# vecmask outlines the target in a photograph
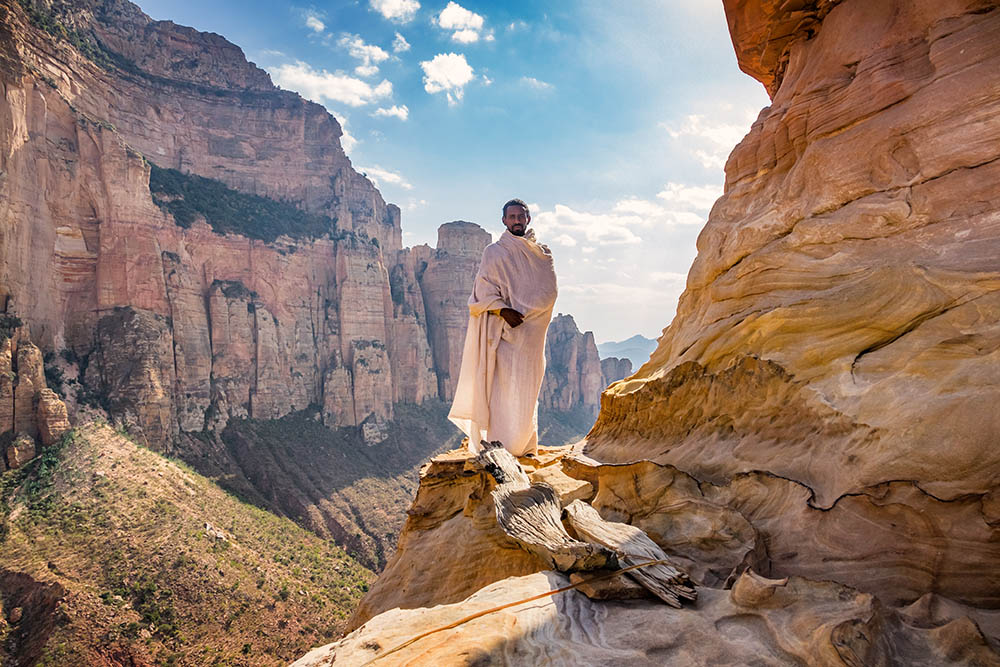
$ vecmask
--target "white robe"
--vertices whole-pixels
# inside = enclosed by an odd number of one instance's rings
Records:
[[[479,452],[481,440],[500,441],[514,456],[521,456],[537,450],[537,401],[545,370],[545,339],[557,294],[556,278],[551,254],[548,248],[533,241],[533,235],[518,237],[505,231],[498,241],[485,248],[469,302],[470,317],[463,352],[462,365],[449,418],[468,436],[472,452]],[[525,316],[519,327],[510,327],[502,317],[490,312],[510,307]]]

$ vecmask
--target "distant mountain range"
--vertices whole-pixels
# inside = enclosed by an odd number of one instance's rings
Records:
[[[622,357],[627,358],[632,362],[634,371],[647,361],[657,344],[656,340],[650,339],[638,334],[625,340],[617,342],[606,342],[597,345],[600,358],[615,357]]]

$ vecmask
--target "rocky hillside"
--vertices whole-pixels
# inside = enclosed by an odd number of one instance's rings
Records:
[[[583,446],[522,461],[534,482],[551,484],[562,500],[585,499],[607,520],[639,526],[698,583],[699,603],[678,611],[646,600],[593,601],[577,590],[549,595],[570,581],[500,532],[490,492],[493,477],[462,453],[439,458],[426,470],[396,556],[363,601],[346,640],[310,653],[301,665],[351,664],[385,656],[399,664],[464,662],[583,664],[685,664],[1000,665],[1000,580],[998,574],[1000,391],[1000,208],[992,192],[1000,170],[1000,6],[977,0],[868,3],[861,0],[785,3],[725,0],[726,13],[741,67],[764,83],[773,98],[728,160],[725,193],[711,210],[678,312],[648,364],[604,394],[598,421]],[[419,569],[430,553],[436,556],[434,572]]]
[[[280,665],[319,641],[339,635],[348,615],[375,576],[336,546],[286,520],[239,501],[189,468],[138,446],[108,426],[92,424],[73,431],[26,466],[0,476],[0,661],[5,665],[214,665]]]

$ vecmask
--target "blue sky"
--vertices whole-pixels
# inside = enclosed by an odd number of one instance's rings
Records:
[[[248,58],[269,72],[276,84],[325,105],[346,127],[345,148],[355,167],[374,179],[386,199],[401,206],[404,244],[435,243],[439,224],[458,219],[473,221],[498,234],[501,203],[514,196],[529,201],[538,238],[552,247],[561,284],[557,311],[573,314],[582,330],[593,330],[599,342],[624,339],[636,333],[655,338],[672,317],[695,251],[695,241],[713,200],[721,193],[724,160],[768,100],[762,86],[738,70],[720,0],[510,2],[363,0],[294,5],[258,1],[147,0],[139,4],[150,16],[218,33],[242,47]]]

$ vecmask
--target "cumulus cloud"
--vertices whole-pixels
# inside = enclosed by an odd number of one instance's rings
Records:
[[[407,105],[393,105],[392,107],[384,108],[378,108],[373,114],[374,116],[381,117],[395,117],[403,121],[407,121],[409,112]]]
[[[392,46],[394,53],[402,53],[410,50],[411,46],[402,34],[398,32],[396,32],[394,37],[393,46]]]
[[[381,14],[384,18],[401,23],[407,23],[413,19],[420,7],[420,3],[416,0],[369,0],[371,8]]]
[[[363,173],[377,186],[388,184],[394,185],[410,191],[413,187],[403,176],[396,172],[377,166],[368,167],[357,167],[358,171]]]
[[[710,210],[714,203],[723,193],[721,187],[712,185],[696,186],[685,185],[668,181],[663,190],[657,194],[658,198],[674,206],[678,206],[685,210],[702,211],[706,213]]]
[[[551,84],[533,77],[523,76],[520,80],[522,84],[539,91],[549,91],[555,87]]]
[[[538,231],[543,242],[550,237],[554,243],[560,240],[566,246],[565,239],[580,239],[589,244],[611,245],[640,243],[642,239],[632,231],[632,227],[643,224],[642,218],[636,215],[612,212],[603,214],[578,211],[558,203],[552,211],[541,211],[533,216],[532,224]]]
[[[720,169],[724,167],[729,154],[737,143],[742,140],[748,130],[753,119],[753,111],[749,109],[743,110],[743,114],[733,113],[731,109],[723,109],[718,118],[711,118],[698,114],[687,115],[680,123],[659,123],[665,129],[671,138],[685,142],[688,146],[689,153],[705,167],[709,169]],[[733,116],[743,115],[742,121],[733,120]]]
[[[462,99],[465,85],[469,83],[474,77],[474,70],[467,62],[464,54],[446,53],[448,54],[436,54],[432,60],[419,63],[425,74],[423,78],[425,90],[431,94],[442,92],[446,94],[449,104],[455,104]]]
[[[452,40],[463,44],[475,43],[481,38],[484,26],[484,17],[461,6],[454,1],[450,1],[434,20],[434,23],[444,30],[452,31]],[[492,41],[492,32],[486,35],[487,41]]]
[[[341,145],[346,154],[353,151],[353,149],[359,142],[349,131],[347,127],[347,119],[342,115],[337,115],[340,121],[342,132],[341,140]]]
[[[339,45],[347,49],[348,54],[362,62],[355,68],[355,73],[361,76],[372,76],[378,73],[378,64],[389,58],[389,54],[378,46],[365,43],[359,35],[346,34],[338,41]]]
[[[321,19],[314,14],[308,14],[305,19],[305,25],[315,32],[320,33],[325,30],[325,25]]]
[[[326,101],[343,103],[353,107],[363,106],[392,95],[392,85],[387,79],[374,86],[364,81],[339,72],[331,73],[324,69],[318,70],[301,61],[268,69],[275,83],[285,89],[296,91],[308,99],[322,104]]]

